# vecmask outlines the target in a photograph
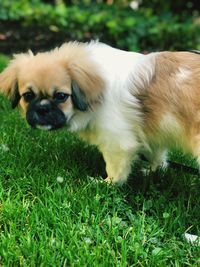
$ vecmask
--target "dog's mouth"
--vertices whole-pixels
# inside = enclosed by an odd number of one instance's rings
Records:
[[[26,114],[26,117],[29,124],[32,128],[36,128],[44,130],[55,130],[64,127],[66,124],[66,118],[64,114],[57,106],[50,102],[48,104],[42,105],[41,106],[39,102],[35,102],[35,103],[30,104]]]

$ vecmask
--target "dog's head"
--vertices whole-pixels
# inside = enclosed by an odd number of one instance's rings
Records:
[[[59,48],[49,52],[41,53],[34,55],[30,52],[26,54],[22,54],[16,55],[9,65],[0,75],[0,89],[11,101],[14,109],[19,103],[26,116],[28,122],[31,126],[50,130],[60,128],[67,124],[76,112],[85,112],[94,107],[100,100],[104,87],[104,82],[99,72],[99,68],[92,59],[86,44],[68,43]]]

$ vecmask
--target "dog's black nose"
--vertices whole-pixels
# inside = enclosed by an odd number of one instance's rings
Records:
[[[38,109],[36,110],[38,114],[43,116],[49,113],[50,111],[50,105],[40,105],[36,108]]]

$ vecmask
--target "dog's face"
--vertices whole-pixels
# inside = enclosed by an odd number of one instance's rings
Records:
[[[33,127],[37,127],[47,129],[56,129],[64,126],[71,117],[73,115],[74,109],[72,101],[72,82],[65,68],[59,62],[55,62],[50,60],[47,62],[41,62],[35,58],[29,64],[25,64],[21,66],[18,75],[18,80],[17,84],[18,88],[18,95],[16,93],[12,103],[16,106],[19,97],[19,102],[21,106],[25,112],[28,123]]]
[[[34,56],[32,53],[18,55],[5,70],[0,75],[0,89],[11,99],[13,108],[20,104],[25,114],[28,123],[34,128],[40,128],[48,130],[60,128],[67,124],[77,111],[86,112],[92,104],[98,102],[99,96],[103,88],[103,81],[98,73],[96,65],[88,58],[86,53],[83,48],[75,44],[68,44],[63,48],[47,53],[40,53]]]

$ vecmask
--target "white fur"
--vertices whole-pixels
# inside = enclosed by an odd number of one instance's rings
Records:
[[[86,47],[91,52],[92,58],[99,66],[101,74],[106,82],[106,87],[104,91],[103,101],[95,111],[91,112],[79,112],[74,115],[68,123],[71,131],[79,131],[82,137],[91,143],[97,145],[103,154],[106,164],[106,168],[108,176],[107,181],[111,181],[115,183],[121,184],[126,181],[131,168],[131,162],[137,155],[139,150],[144,149],[150,149],[145,137],[142,126],[143,124],[142,115],[140,109],[140,103],[135,95],[146,87],[153,77],[155,66],[155,54],[143,55],[138,53],[122,51],[100,43],[95,42],[90,44]]]
[[[179,67],[179,69],[176,75],[177,80],[181,82],[184,80],[188,79],[191,74],[191,71],[185,68],[181,67]]]
[[[51,102],[50,101],[46,99],[43,99],[40,101],[40,105],[47,105]]]

